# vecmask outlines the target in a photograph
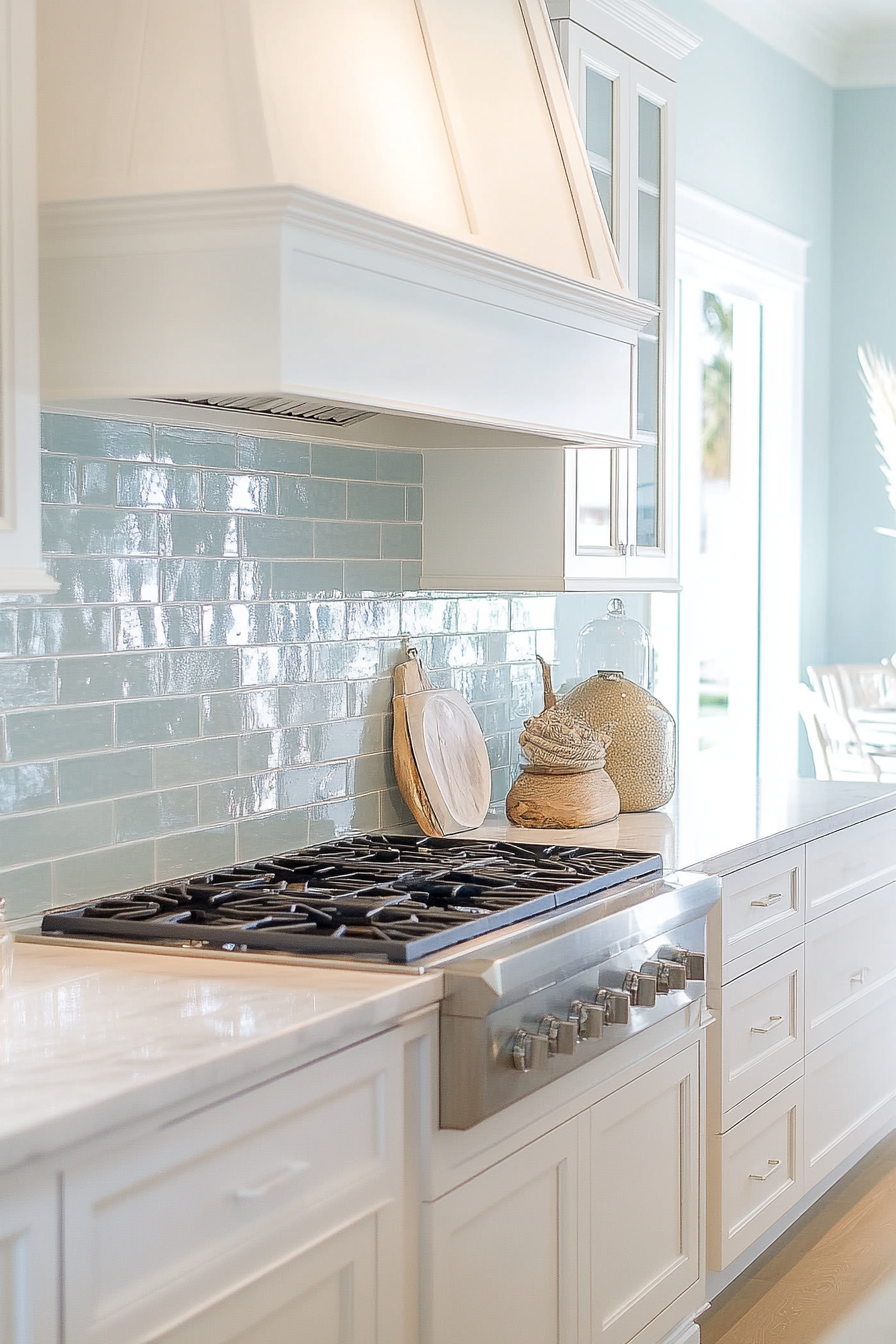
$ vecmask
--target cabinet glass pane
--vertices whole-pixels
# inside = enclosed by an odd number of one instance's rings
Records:
[[[638,391],[637,422],[639,434],[656,436],[658,429],[659,372],[658,365],[658,319],[654,319],[638,338]]]
[[[639,100],[639,159],[638,176],[642,183],[652,186],[658,191],[660,183],[661,143],[661,111],[660,106],[642,97]]]
[[[636,542],[638,547],[656,548],[659,544],[658,536],[659,496],[658,467],[658,450],[656,444],[649,445],[644,444],[637,451]]]
[[[576,456],[576,553],[588,553],[613,549],[616,543],[616,450],[594,449],[578,449]]]
[[[613,146],[614,81],[590,66],[585,67],[585,103],[583,132],[590,165],[605,216],[612,234],[614,232],[613,209],[613,179],[614,175]]]
[[[659,196],[642,189],[638,193],[638,294],[640,298],[655,304],[659,303],[660,266],[659,257],[660,235],[660,203]]]

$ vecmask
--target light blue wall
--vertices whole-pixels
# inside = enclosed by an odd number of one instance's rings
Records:
[[[804,663],[825,660],[827,648],[827,531],[828,515],[830,298],[832,265],[831,225],[834,94],[828,86],[700,0],[664,0],[663,9],[702,38],[702,45],[682,62],[679,75],[678,120],[678,176],[682,182],[809,240],[806,334],[805,454],[804,462],[802,650]]]
[[[875,447],[866,398],[858,376],[857,347],[869,343],[896,364],[896,88],[839,91],[836,97],[834,152],[835,194],[833,218],[836,265],[834,270],[831,381],[831,430],[829,594],[829,656],[831,661],[876,661],[896,651],[896,540],[876,533],[875,526],[896,527],[896,514],[889,505]]]

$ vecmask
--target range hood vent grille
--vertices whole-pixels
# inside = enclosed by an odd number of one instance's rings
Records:
[[[250,413],[278,416],[313,423],[343,426],[351,425],[373,418],[376,413],[360,411],[355,407],[346,407],[318,401],[291,398],[280,395],[256,395],[252,396],[163,398],[154,399],[168,403],[237,410]]]

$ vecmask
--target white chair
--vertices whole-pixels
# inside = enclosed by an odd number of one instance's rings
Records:
[[[868,780],[876,782],[896,779],[896,747],[870,751],[847,716],[828,704],[821,692],[801,684],[797,690],[799,710],[807,731],[817,778],[829,780]]]
[[[821,694],[828,708],[848,718],[867,750],[888,752],[896,746],[896,668],[890,661],[879,664],[843,664],[809,667],[807,671],[813,688]]]

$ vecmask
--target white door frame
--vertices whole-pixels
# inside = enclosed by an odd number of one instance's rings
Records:
[[[804,314],[807,241],[679,183],[676,192],[676,275],[702,282],[711,274],[713,287],[759,302],[763,309],[760,492],[759,598],[761,616],[758,665],[759,715],[758,771],[761,776],[796,777],[798,757],[798,716],[795,690],[800,678],[800,577]]]

